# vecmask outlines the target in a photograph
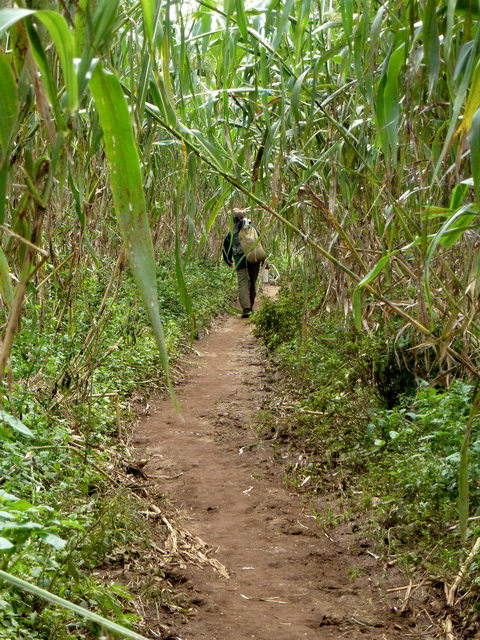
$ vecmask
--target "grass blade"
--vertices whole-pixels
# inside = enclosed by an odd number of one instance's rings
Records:
[[[35,15],[44,25],[47,29],[56,47],[60,60],[63,72],[67,99],[66,104],[67,112],[72,113],[77,109],[78,103],[78,91],[77,80],[74,68],[73,61],[75,53],[75,46],[73,37],[63,16],[53,11],[47,10],[42,10],[38,11],[23,9],[2,9],[0,12],[0,36],[15,23],[27,17]]]
[[[152,327],[172,398],[176,402],[169,374],[168,358],[158,304],[158,298],[156,282],[156,266],[152,240],[148,223],[139,157],[127,103],[118,79],[113,73],[103,70],[98,65],[90,81],[90,88],[93,95],[103,130],[106,152],[110,170],[112,192],[118,221],[134,277],[138,287]]]
[[[10,153],[17,116],[18,103],[15,79],[9,63],[5,55],[0,52],[0,225],[5,221],[6,197],[6,188],[9,169]]]
[[[5,254],[1,246],[0,247],[0,291],[8,308],[12,307],[14,296],[14,291],[11,282],[11,278],[7,261]]]
[[[478,109],[473,117],[472,121],[470,141],[471,151],[471,164],[475,193],[475,199],[478,207],[480,203],[480,109]]]
[[[424,43],[424,59],[428,70],[429,92],[431,94],[437,82],[440,68],[440,45],[436,12],[437,0],[428,0],[423,17]]]

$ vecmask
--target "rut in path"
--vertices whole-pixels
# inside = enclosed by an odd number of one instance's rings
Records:
[[[188,566],[182,570],[186,580],[184,586],[199,603],[197,614],[176,626],[175,635],[184,640],[268,640],[333,639],[395,640],[415,636],[407,621],[393,612],[395,599],[385,597],[389,584],[382,566],[351,533],[334,531],[327,537],[312,516],[311,508],[282,479],[282,465],[273,460],[270,445],[245,446],[259,442],[250,426],[265,396],[274,392],[268,381],[268,367],[246,320],[230,316],[221,322],[217,329],[195,345],[200,355],[192,355],[187,378],[177,389],[184,419],[177,416],[168,399],[158,400],[153,407],[154,414],[138,427],[137,445],[149,461],[145,470],[148,476],[162,475],[173,478],[158,486],[184,514],[182,526],[206,542],[215,550],[214,556],[227,568],[231,578],[225,578],[211,567]]]

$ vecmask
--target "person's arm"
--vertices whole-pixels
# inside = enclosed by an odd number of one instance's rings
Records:
[[[229,267],[233,267],[233,261],[232,244],[233,238],[231,233],[229,232],[225,237],[223,244],[222,256],[224,261]]]

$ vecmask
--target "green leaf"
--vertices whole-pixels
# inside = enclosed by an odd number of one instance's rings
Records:
[[[26,427],[21,421],[2,410],[0,410],[0,421],[1,421],[9,426],[17,432],[25,436],[29,437],[33,437],[34,435],[29,428]]]
[[[97,4],[95,13],[93,19],[93,26],[92,30],[93,34],[93,43],[92,41],[93,50],[95,51],[109,39],[113,26],[117,17],[119,0],[99,0]]]
[[[303,81],[310,71],[308,68],[306,71],[302,73],[296,81],[293,88],[291,96],[291,107],[294,116],[298,123],[302,117],[299,106],[299,96]]]
[[[0,489],[0,500],[4,502],[14,502],[19,500],[20,499],[12,494],[11,494],[2,489]]]
[[[88,82],[98,61],[95,57],[101,47],[106,45],[111,34],[117,15],[119,0],[99,0],[95,5],[95,11],[93,17],[90,16],[89,12],[93,3],[87,1],[84,7],[86,14],[80,20],[78,26],[81,30],[79,35],[84,41],[83,51],[77,73],[79,90],[79,95],[82,97]],[[90,24],[90,29],[86,28]]]
[[[57,550],[61,550],[67,545],[67,541],[52,533],[48,533],[46,536],[42,536],[42,541],[46,544],[53,547]]]
[[[382,257],[366,276],[359,282],[358,287],[360,289],[367,284],[368,284],[381,272],[384,267],[389,261],[390,259],[398,250]]]
[[[463,72],[463,76],[455,92],[453,105],[451,112],[449,125],[442,149],[435,167],[432,180],[436,179],[444,158],[450,148],[451,142],[457,126],[457,120],[463,105],[474,67],[478,59],[477,50],[480,43],[480,29],[477,29],[475,40],[464,45],[460,51],[457,59],[463,58],[465,69]],[[457,68],[460,66],[457,62]]]
[[[12,511],[25,512],[33,508],[32,504],[26,500],[22,499],[16,499],[16,500],[8,505],[8,506]]]
[[[74,181],[72,173],[72,168],[69,164],[68,175],[68,180],[71,191],[74,198],[75,206],[75,210],[80,223],[81,228],[84,232],[86,223],[86,218],[83,207],[83,194],[77,187]]]
[[[12,141],[12,136],[15,129],[15,125],[17,117],[18,104],[16,82],[10,65],[6,55],[0,51],[0,144],[3,157],[7,158]],[[2,158],[0,154],[0,162]],[[8,163],[8,159],[4,160]]]
[[[87,39],[87,18],[88,4],[89,0],[78,0],[76,9],[74,22],[75,56],[77,58],[81,58]]]
[[[469,185],[464,182],[456,185],[452,191],[451,199],[450,200],[449,209],[453,211],[459,208],[469,189]]]
[[[58,596],[37,586],[25,581],[2,570],[0,573],[0,579],[20,589],[28,592],[51,603],[62,607],[97,624],[102,628],[104,628],[120,636],[129,640],[147,640],[145,637],[105,618]]]
[[[14,544],[6,538],[0,536],[0,552],[8,551],[14,548]]]
[[[90,81],[90,88],[96,105],[103,131],[106,153],[109,166],[112,192],[118,222],[132,271],[150,321],[160,354],[162,365],[166,375],[171,396],[176,405],[176,401],[169,375],[168,358],[158,304],[158,298],[156,282],[156,266],[151,235],[148,223],[139,157],[127,103],[118,78],[112,73],[104,70],[98,65]]]
[[[280,16],[275,37],[272,44],[272,48],[275,52],[278,49],[282,38],[288,26],[291,12],[294,5],[294,0],[285,0],[282,12]]]
[[[0,225],[5,221],[6,193],[8,174],[10,166],[10,152],[16,128],[18,104],[16,84],[12,69],[6,56],[0,50]],[[3,255],[3,261],[0,260],[0,273],[2,292],[6,298],[7,303],[10,307],[11,305],[7,298],[9,294],[8,287],[5,289],[4,269],[6,261]]]
[[[0,10],[0,39],[7,30],[17,22],[22,19],[31,15],[35,12],[28,9],[11,8]]]
[[[379,85],[377,100],[377,124],[385,156],[392,166],[396,166],[397,160],[397,144],[399,120],[400,108],[399,92],[398,88],[399,82],[399,75],[405,60],[405,42],[402,42],[392,53],[389,60]]]
[[[362,331],[362,313],[361,308],[362,296],[362,292],[360,288],[356,288],[353,293],[353,299],[352,301],[353,305],[353,309],[354,319],[355,325],[358,331]]]
[[[474,183],[475,195],[475,199],[478,207],[480,204],[480,109],[478,109],[473,117],[470,136],[470,144],[471,150],[470,157],[471,161],[472,175]]]
[[[155,0],[141,0],[141,4],[145,31],[149,42],[150,47],[153,51],[154,41],[154,22]]]
[[[5,31],[18,21],[27,17],[35,15],[44,25],[47,29],[57,49],[63,72],[67,99],[66,106],[68,112],[73,113],[78,108],[78,89],[77,80],[73,63],[75,52],[75,46],[73,37],[63,16],[53,11],[47,10],[42,10],[38,11],[23,9],[4,9],[0,11],[0,38]]]
[[[460,534],[462,543],[466,543],[468,529],[469,509],[470,504],[469,495],[469,450],[474,421],[479,411],[480,405],[480,390],[477,384],[474,398],[470,408],[470,412],[465,430],[460,453],[460,460],[458,476],[458,509]]]
[[[353,31],[353,0],[340,0],[340,11],[341,13],[343,26],[348,45],[351,46],[351,39]]]
[[[78,85],[73,62],[75,54],[75,45],[73,37],[64,18],[60,15],[53,11],[39,11],[36,15],[48,30],[51,37],[57,49],[63,72],[66,94],[67,98],[66,103],[66,109],[68,113],[72,114],[78,109]]]
[[[427,0],[427,4],[425,8],[423,19],[424,53],[424,59],[428,70],[429,86],[429,93],[431,93],[438,80],[440,65],[440,43],[438,30],[436,10],[437,4],[437,0]]]
[[[245,11],[244,0],[235,0],[236,11],[237,17],[237,25],[244,41],[248,42],[249,38],[248,37],[248,27],[246,15]]]
[[[11,281],[11,277],[7,260],[5,254],[3,250],[0,245],[0,292],[2,295],[7,307],[10,308],[12,307],[14,296],[14,292]]]

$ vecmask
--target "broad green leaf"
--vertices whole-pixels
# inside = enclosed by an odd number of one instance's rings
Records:
[[[14,544],[11,541],[6,538],[0,536],[0,552],[3,552],[8,551],[14,548]]]
[[[14,430],[19,433],[25,436],[32,437],[34,435],[29,428],[28,428],[19,420],[13,416],[0,409],[0,421],[8,425]]]
[[[93,25],[92,29],[93,33],[93,40],[92,45],[95,52],[96,50],[109,39],[114,24],[117,17],[119,0],[99,0],[97,4],[93,20]]]
[[[169,75],[167,78],[167,84],[166,84],[162,75],[158,75],[157,82],[150,82],[150,92],[155,105],[164,119],[172,126],[175,126],[177,122],[177,117],[174,105],[172,101],[170,90],[168,89],[169,83]]]
[[[283,36],[288,26],[292,9],[294,5],[294,0],[285,0],[283,5],[283,9],[280,15],[275,36],[272,45],[273,50],[277,50],[279,47]]]
[[[87,13],[89,0],[78,0],[75,15],[74,25],[75,43],[75,58],[81,58],[87,39]]]
[[[42,537],[42,541],[50,546],[51,546],[57,550],[63,549],[66,545],[67,541],[52,533],[48,533],[48,534]]]
[[[295,59],[297,66],[301,59],[302,53],[308,42],[308,35],[305,39],[305,34],[309,25],[311,8],[312,3],[311,0],[302,0],[300,7],[296,28]]]
[[[143,16],[143,19],[145,30],[151,50],[153,50],[154,44],[154,20],[155,4],[155,0],[141,0],[141,4]]]
[[[166,375],[172,399],[175,398],[169,375],[168,357],[158,305],[158,298],[156,282],[156,266],[152,240],[148,223],[139,157],[127,103],[118,78],[112,73],[97,66],[90,82],[90,87],[99,116],[104,135],[105,148],[110,170],[111,187],[118,222],[132,270],[151,324],[160,354],[162,365]]]
[[[457,210],[460,206],[469,190],[469,185],[464,182],[456,185],[452,191],[451,200],[450,199],[449,210],[452,211]]]
[[[235,0],[236,11],[237,19],[237,25],[242,37],[245,42],[248,42],[248,28],[247,19],[245,11],[244,0]]]
[[[440,68],[440,45],[436,12],[437,0],[427,0],[423,18],[424,50],[424,59],[428,70],[429,86],[430,95],[437,82]]]
[[[475,197],[478,208],[480,205],[480,109],[478,109],[473,117],[472,122],[470,138],[470,156],[473,181],[474,181]]]
[[[8,155],[17,118],[18,103],[16,82],[9,62],[7,56],[0,51],[0,153],[0,166],[6,161],[8,165]]]
[[[212,198],[210,202],[206,204],[205,209],[207,211],[209,207],[208,205],[212,204],[212,212],[207,222],[206,227],[206,233],[208,234],[211,230],[225,201],[225,200],[231,191],[231,187],[228,185],[220,195],[217,194]]]
[[[74,69],[73,60],[75,53],[75,47],[73,37],[63,16],[53,11],[47,10],[42,10],[38,11],[23,9],[4,9],[0,11],[0,38],[6,30],[18,21],[30,16],[35,15],[44,25],[47,29],[56,47],[60,60],[63,72],[66,94],[67,98],[66,105],[67,112],[72,113],[78,108],[78,93],[77,80]],[[45,68],[41,70],[45,74]]]
[[[390,259],[397,251],[390,254],[383,256],[377,263],[370,271],[358,284],[358,288],[360,289],[374,280],[375,277],[383,270],[384,266],[388,263]]]
[[[4,502],[14,502],[19,500],[19,498],[18,497],[14,495],[9,493],[2,489],[0,489],[0,500]]]
[[[348,45],[351,46],[352,42],[351,40],[353,32],[353,0],[340,0],[340,11],[341,13],[343,26]]]
[[[430,243],[425,255],[424,266],[424,272],[425,294],[430,305],[431,305],[431,298],[429,282],[430,282],[430,263],[440,243],[447,249],[452,246],[471,224],[473,220],[477,217],[477,213],[471,210],[471,204],[467,204],[451,215],[445,222]]]
[[[66,104],[67,112],[71,114],[77,110],[78,106],[78,86],[73,61],[75,54],[75,46],[73,37],[64,18],[60,15],[52,11],[38,11],[37,15],[39,19],[48,30],[51,37],[57,49],[63,72],[67,99]]]
[[[0,580],[12,585],[21,590],[29,592],[42,599],[59,606],[93,622],[107,630],[129,640],[148,640],[145,637],[105,618],[41,588],[2,570],[0,572]]]
[[[469,92],[462,120],[457,129],[454,135],[458,135],[462,138],[467,135],[471,127],[474,115],[480,107],[480,60],[477,64],[473,73],[472,81]]]
[[[480,29],[478,29],[474,41],[463,46],[461,53],[465,50],[465,69],[459,85],[455,92],[455,96],[451,113],[449,126],[442,150],[435,167],[432,178],[432,182],[436,179],[440,170],[442,162],[450,147],[451,141],[457,125],[457,119],[460,113],[468,89],[474,65],[477,61],[477,57],[476,53],[480,42]]]
[[[0,37],[2,37],[7,30],[13,25],[20,20],[33,14],[34,11],[27,9],[11,8],[6,9],[0,9]]]
[[[7,260],[4,251],[0,245],[0,292],[8,308],[12,307],[14,296],[14,292],[11,281],[11,277]]]
[[[6,55],[0,51],[0,225],[5,221],[6,209],[7,182],[10,165],[10,152],[14,137],[17,119],[18,102],[17,97],[17,89],[14,75]],[[5,259],[3,255],[0,255],[0,273],[2,292],[6,298],[7,303],[10,307],[8,287],[5,290],[5,282],[10,279],[5,277]]]
[[[458,0],[448,0],[447,11],[447,15],[446,28],[443,43],[443,47],[445,52],[445,56],[448,60],[450,54],[452,43],[452,38],[453,30],[455,15],[455,7]]]
[[[95,11],[92,19],[87,15],[91,22],[91,29],[83,34],[84,36],[91,35],[86,39],[78,70],[78,77],[79,95],[82,96],[89,80],[98,61],[95,57],[98,53],[99,48],[105,45],[110,37],[117,15],[119,0],[98,0],[95,6]],[[90,5],[87,3],[86,7],[88,12]]]
[[[293,114],[298,123],[302,119],[302,115],[299,106],[299,97],[303,81],[310,72],[309,68],[306,71],[302,73],[296,81],[293,88],[291,96],[291,106]]]
[[[21,499],[20,500],[16,499],[15,501],[11,502],[8,506],[12,511],[23,512],[25,512],[33,508],[33,505],[29,502],[27,500]]]
[[[12,531],[14,536],[16,531],[19,531],[23,537],[24,531],[37,531],[44,530],[44,526],[37,522],[30,521],[26,522],[9,522],[4,524],[3,531]]]
[[[385,74],[380,84],[377,101],[377,120],[383,149],[388,162],[394,167],[397,163],[397,144],[400,108],[398,82],[399,84],[399,74],[403,66],[405,59],[405,43],[401,43],[392,53],[386,67]]]

